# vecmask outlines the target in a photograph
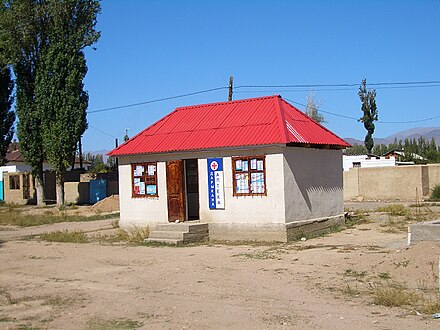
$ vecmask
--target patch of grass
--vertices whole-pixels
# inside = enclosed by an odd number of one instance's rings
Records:
[[[86,234],[82,231],[71,231],[65,230],[63,231],[59,231],[44,233],[40,235],[40,239],[45,241],[52,242],[75,243],[87,243],[89,240]]]
[[[117,219],[113,219],[111,220],[111,224],[112,228],[117,228],[121,227],[119,225],[120,220],[118,217]]]
[[[390,307],[400,307],[408,305],[414,305],[421,299],[415,293],[407,291],[403,287],[399,286],[391,286],[387,287],[380,287],[376,288],[373,294],[373,300],[374,304],[379,305]]]
[[[390,214],[388,215],[397,216],[404,216],[408,215],[409,211],[404,205],[400,204],[392,204],[382,207],[379,208],[375,211],[380,212],[384,212]]]
[[[405,220],[390,218],[389,220],[384,223],[379,226],[385,228],[381,231],[388,233],[393,233],[406,232],[407,230],[408,222]]]
[[[440,296],[438,293],[437,296],[433,299],[425,299],[425,300],[422,305],[421,310],[423,313],[430,314],[438,313],[440,310]]]
[[[362,278],[366,276],[367,274],[367,272],[365,271],[358,271],[350,269],[346,269],[344,273],[345,276],[349,276],[357,278]]]
[[[120,229],[116,231],[115,238],[119,241],[124,241],[130,243],[138,244],[142,244],[143,243],[145,239],[149,237],[149,227],[142,227],[135,226],[125,229]]]
[[[378,276],[379,278],[387,280],[391,278],[391,275],[387,272],[381,272],[383,273],[379,273]]]
[[[434,186],[435,187],[431,189],[431,194],[430,199],[433,200],[440,200],[440,184],[438,184]]]
[[[23,213],[12,210],[13,211],[0,212],[0,225],[12,225],[24,227],[35,226],[47,224],[51,224],[65,222],[82,222],[91,221],[102,220],[110,218],[114,218],[118,214],[98,215],[89,216],[71,215],[67,215],[63,214],[59,215],[50,214],[36,215],[23,214]]]
[[[351,297],[355,297],[359,295],[360,295],[361,292],[358,290],[357,285],[357,283],[355,288],[352,288],[350,285],[350,284],[347,283],[345,287],[342,291],[345,294]]]
[[[93,318],[87,322],[86,329],[91,330],[105,330],[110,329],[115,330],[136,329],[142,326],[142,323],[137,321],[126,319],[119,319],[107,320],[99,318]]]

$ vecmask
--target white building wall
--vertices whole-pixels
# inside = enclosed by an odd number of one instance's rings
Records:
[[[344,171],[348,171],[349,169],[354,167],[352,163],[360,163],[360,167],[362,168],[373,167],[379,167],[396,166],[396,159],[393,157],[387,159],[384,157],[380,157],[379,159],[373,158],[369,158],[369,156],[365,155],[355,155],[351,156],[343,155],[343,167]]]
[[[119,165],[119,188],[120,210],[120,218],[121,226],[145,226],[149,224],[164,223],[168,222],[167,202],[166,183],[166,163],[162,162],[158,162],[157,167],[158,193],[158,197],[144,198],[132,198],[132,184],[131,167],[130,163]],[[133,160],[133,162],[141,162],[145,160]]]
[[[343,189],[342,166],[342,150],[332,150],[290,147],[284,149],[284,175],[285,203],[286,207],[285,214],[286,223],[305,220],[336,216],[343,214]]]
[[[208,189],[207,158],[199,159],[199,178],[200,218],[202,222],[213,223],[244,224],[251,224],[256,225],[261,224],[284,223],[284,201],[283,178],[283,156],[281,152],[277,154],[266,154],[265,160],[266,170],[266,182],[267,196],[233,196],[232,158],[229,156],[223,158],[224,174],[225,200],[225,208],[210,210],[208,202]],[[242,152],[236,155],[256,156],[262,155],[262,151],[254,151]]]

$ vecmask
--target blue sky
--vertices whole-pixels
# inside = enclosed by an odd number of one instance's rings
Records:
[[[93,113],[97,110],[147,101],[219,87],[226,87],[231,74],[234,78],[234,85],[279,85],[360,83],[364,77],[368,83],[391,82],[440,81],[440,4],[439,0],[337,1],[231,1],[181,1],[107,0],[102,2],[102,12],[98,18],[98,29],[102,34],[95,51],[89,48],[86,52],[89,71],[85,81],[85,87],[89,94],[89,128],[83,138],[83,150],[89,151],[114,148],[114,136],[121,142],[127,128],[130,137],[142,130],[179,106],[223,101],[227,101],[227,89],[223,90],[123,109]],[[379,121],[412,121],[440,115],[440,83],[433,87],[417,88],[387,88],[376,86],[379,120],[374,137],[384,137],[412,127],[440,127],[440,118],[418,123],[387,124]],[[234,91],[234,99],[280,94],[285,98],[304,104],[309,94],[314,91],[316,100],[320,101],[321,110],[356,118],[362,116],[356,86],[348,88],[239,88]],[[352,137],[363,140],[365,131],[361,123],[354,120],[323,113],[327,121],[325,125],[341,137]]]

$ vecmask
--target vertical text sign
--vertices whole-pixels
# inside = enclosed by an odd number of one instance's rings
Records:
[[[208,158],[207,166],[208,172],[208,187],[209,209],[224,209],[224,189],[223,166],[223,158]]]

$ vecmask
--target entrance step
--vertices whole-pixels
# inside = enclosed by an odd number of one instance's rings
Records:
[[[192,223],[184,222],[182,223],[175,223],[161,224],[157,225],[155,229],[150,232],[149,238],[146,239],[145,242],[160,242],[174,245],[178,245],[196,242],[205,241],[209,240],[209,233],[208,224],[198,223]]]

